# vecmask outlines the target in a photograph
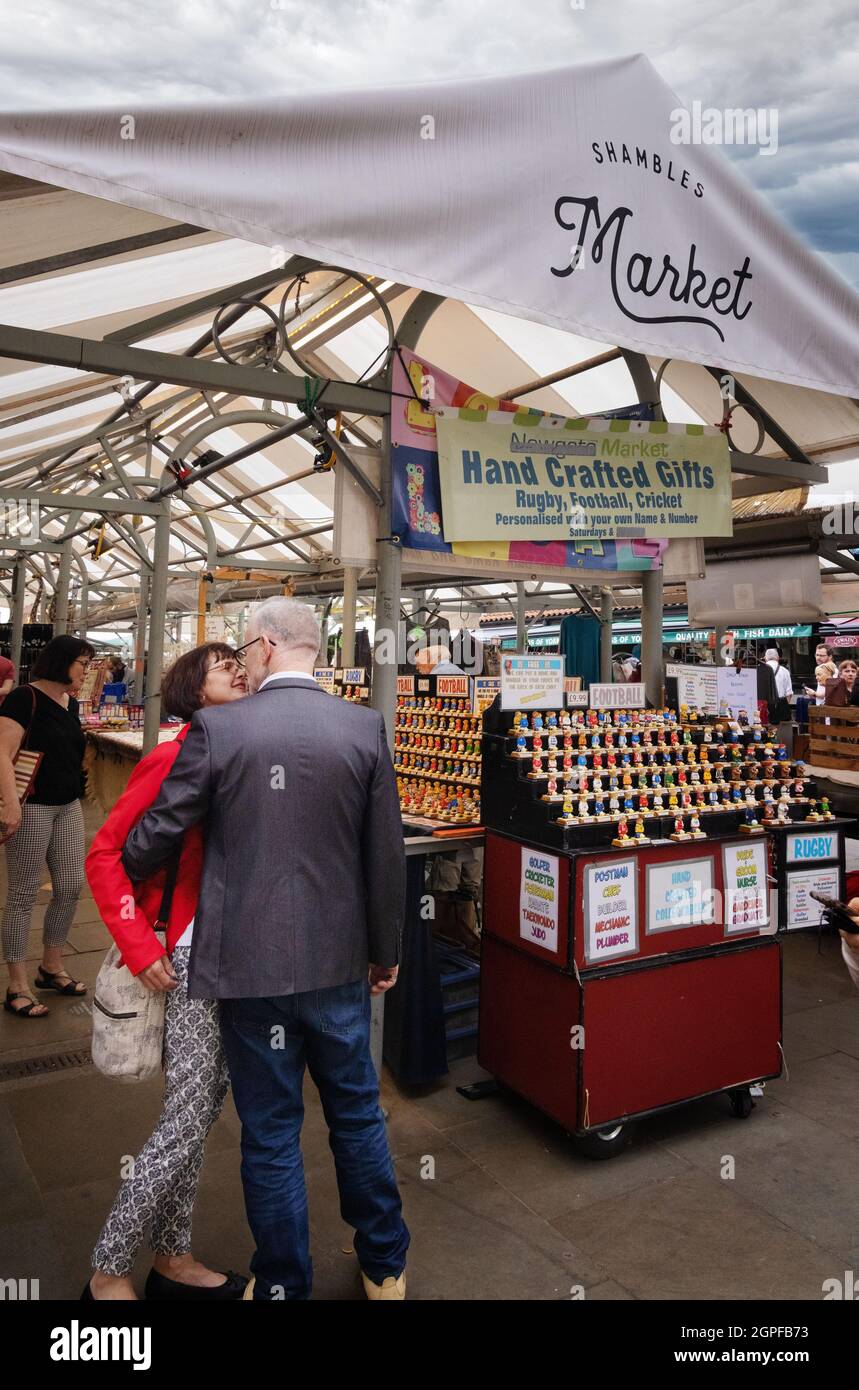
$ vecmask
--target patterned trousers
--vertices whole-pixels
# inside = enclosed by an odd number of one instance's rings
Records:
[[[163,1109],[155,1129],[135,1159],[130,1176],[125,1178],[92,1254],[92,1267],[106,1273],[127,1277],[146,1231],[151,1224],[150,1245],[157,1254],[176,1255],[190,1252],[193,1209],[207,1135],[219,1115],[229,1087],[229,1076],[221,1044],[217,1002],[188,999],[187,990],[190,946],[175,947],[171,961],[180,986],[167,995],[164,1054],[165,1084]]]
[[[53,894],[44,918],[43,943],[46,947],[62,946],[67,938],[84,878],[84,827],[81,803],[76,800],[64,805],[43,805],[24,802],[19,830],[5,843],[8,881],[8,892],[2,923],[3,956],[8,963],[20,963],[26,959],[32,909],[41,884],[46,862],[51,878]]]

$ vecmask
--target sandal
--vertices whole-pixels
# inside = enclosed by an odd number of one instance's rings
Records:
[[[63,970],[56,972],[47,972],[43,966],[39,966],[35,982],[35,988],[41,990],[52,990],[62,995],[81,997],[87,993],[87,987],[78,988],[80,983],[69,976],[67,971]],[[56,983],[63,978],[68,982],[64,984]]]
[[[7,989],[3,1007],[5,1011],[20,1017],[28,1018],[32,1016],[36,1018],[47,1017],[50,1011],[41,1005],[25,992],[13,992]],[[26,998],[31,1001],[26,1007],[14,1008],[12,1001],[21,998]],[[44,1009],[42,1013],[33,1013],[36,1008]]]

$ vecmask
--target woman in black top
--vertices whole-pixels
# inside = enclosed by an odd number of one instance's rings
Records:
[[[58,636],[46,645],[33,664],[31,684],[13,689],[0,706],[0,797],[4,829],[15,831],[6,842],[8,889],[2,924],[3,951],[10,975],[4,1009],[21,1017],[44,1017],[49,1011],[28,993],[25,963],[31,914],[47,862],[54,894],[44,917],[43,958],[36,977],[36,988],[76,996],[86,994],[86,987],[70,977],[63,967],[62,954],[84,877],[84,827],[80,799],[84,791],[82,766],[85,744],[76,698],[94,650],[88,643],[70,636]],[[43,755],[30,797],[22,807],[16,794],[13,759],[22,745]]]

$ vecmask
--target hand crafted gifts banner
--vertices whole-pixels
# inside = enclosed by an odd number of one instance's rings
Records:
[[[453,543],[510,538],[573,540],[586,537],[599,539],[727,536],[732,534],[730,459],[727,437],[716,428],[651,421],[611,420],[581,421],[519,413],[461,408],[440,411],[436,417],[444,537]]]
[[[545,534],[533,540],[512,531],[492,539],[452,542],[442,521],[436,428],[438,416],[425,406],[421,397],[432,400],[434,406],[465,407],[469,420],[493,410],[512,422],[525,419],[531,427],[545,419],[539,411],[530,412],[488,396],[402,348],[394,361],[391,428],[393,467],[393,530],[407,548],[453,553],[475,558],[569,567],[588,570],[640,570],[660,567],[666,541],[647,539],[614,540],[585,535],[576,540],[549,539]],[[629,415],[639,415],[641,406],[629,406]]]

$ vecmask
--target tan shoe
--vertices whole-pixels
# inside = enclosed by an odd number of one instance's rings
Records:
[[[252,1301],[253,1297],[255,1281],[255,1277],[251,1276],[242,1296],[242,1301]]]
[[[406,1300],[406,1278],[405,1271],[397,1278],[390,1276],[386,1277],[381,1285],[374,1283],[362,1270],[362,1279],[367,1299],[373,1301],[385,1300],[398,1301]]]

